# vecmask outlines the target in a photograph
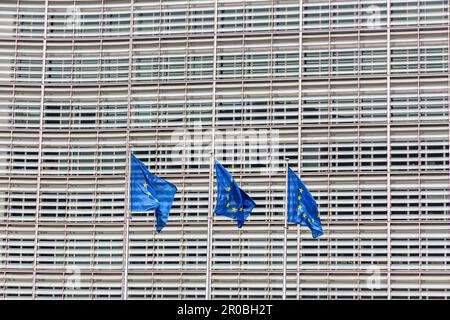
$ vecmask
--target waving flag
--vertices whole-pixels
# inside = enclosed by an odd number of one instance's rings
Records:
[[[146,212],[151,210],[155,210],[156,218],[157,222],[156,227],[158,233],[163,229],[167,222],[177,188],[171,183],[151,173],[143,163],[138,158],[131,154],[131,171],[130,192],[131,196],[130,207],[131,212]]]
[[[217,161],[215,161],[215,165],[217,188],[217,202],[214,211],[217,214],[226,216],[234,220],[237,220],[237,225],[239,229],[244,225],[245,221],[250,214],[252,210],[256,205],[252,198],[239,187],[230,173]]]
[[[298,176],[288,167],[288,215],[288,222],[290,222],[306,226],[311,230],[313,238],[317,238],[323,234],[319,211],[315,200],[309,191]]]

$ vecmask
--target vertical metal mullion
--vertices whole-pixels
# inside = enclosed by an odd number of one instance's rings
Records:
[[[90,268],[89,273],[91,277],[91,283],[89,293],[89,298],[92,299],[93,295],[93,287],[92,285],[94,281],[94,276],[95,264],[94,264],[96,252],[95,247],[96,243],[96,239],[97,225],[95,222],[92,227],[92,234],[90,252]]]
[[[41,86],[40,99],[40,115],[39,138],[38,160],[36,194],[36,201],[35,224],[34,247],[33,270],[32,293],[32,299],[36,299],[36,285],[37,267],[38,245],[39,224],[40,206],[40,197],[42,173],[42,169],[43,163],[42,158],[44,119],[45,86],[46,66],[47,35],[48,4],[48,0],[45,0],[44,9],[44,24],[42,50],[42,58],[41,79],[40,88]]]
[[[421,141],[421,108],[420,89],[421,57],[421,53],[420,40],[421,36],[420,32],[420,28],[418,26],[417,31],[417,61],[418,65],[417,68],[418,72],[417,77],[417,87],[416,91],[417,97],[417,141],[418,159],[417,182],[417,191],[418,196],[417,200],[418,212],[418,267],[418,296],[420,300],[422,297],[422,287],[421,283],[422,265],[422,257],[421,259],[422,252],[421,248],[422,244],[421,237],[421,224],[422,218],[421,209],[422,211],[421,204],[422,191],[421,188],[421,162],[422,158]],[[419,18],[420,8],[418,8],[418,16]]]
[[[268,224],[267,233],[268,263],[266,271],[267,272],[268,282],[267,290],[265,296],[268,299],[272,298],[272,294],[273,292],[271,284],[271,268],[273,267],[274,247],[274,243],[276,243],[273,238],[274,234],[272,231],[273,229],[273,223]],[[274,162],[274,153],[270,151],[272,151],[272,138],[271,140],[272,127],[271,125],[273,117],[273,102],[272,91],[269,92],[268,110],[267,117],[269,121],[267,128],[267,143],[266,150],[269,161],[272,165]],[[265,191],[268,201],[265,206],[266,214],[266,219],[269,221],[273,221],[274,205],[274,201],[271,200],[275,198],[273,192],[270,187]],[[272,166],[268,171],[268,175],[267,180],[268,186],[272,186],[273,182],[273,175],[274,171]],[[269,62],[272,58],[271,59],[273,48],[271,45],[269,56]],[[276,232],[275,235],[276,238]]]
[[[417,131],[418,153],[418,165],[417,178],[418,188],[417,192],[418,196],[417,202],[418,208],[418,257],[419,261],[418,280],[419,299],[422,299],[422,287],[421,283],[422,267],[422,236],[421,232],[422,212],[422,199],[421,172],[422,151],[421,147],[422,145],[421,140],[420,109],[420,97],[419,90],[420,92],[419,85],[420,85],[419,76],[418,77],[417,89],[418,103],[418,114]]]
[[[100,8],[100,18],[99,23],[100,27],[99,50],[99,59],[97,63],[97,70],[98,70],[96,83],[97,93],[97,103],[95,113],[96,116],[94,129],[96,134],[95,155],[94,162],[95,160],[94,177],[94,205],[92,217],[93,235],[95,235],[95,228],[97,221],[97,205],[98,183],[99,170],[101,162],[100,157],[101,150],[100,149],[100,131],[102,115],[101,109],[101,105],[103,101],[102,96],[102,88],[101,83],[102,71],[103,49],[103,38],[104,16],[104,1],[102,0]],[[93,277],[91,272],[91,284],[93,281]],[[91,295],[93,288],[91,285]]]
[[[102,78],[103,60],[103,42],[104,20],[104,0],[102,0],[100,10],[100,28],[99,51],[99,59],[97,63],[97,74],[96,83],[98,90],[96,114],[95,125],[97,133],[97,139],[98,139],[101,122],[102,115],[101,104],[102,100],[101,97],[102,91],[101,82]],[[96,156],[98,162],[98,148],[99,146],[97,142],[96,149],[97,147],[97,152]],[[95,173],[97,177],[97,169]]]
[[[158,243],[155,236],[156,235],[155,228],[153,228],[152,240],[151,263],[151,298],[154,299],[155,297],[155,258],[157,254],[157,250],[155,249]],[[157,149],[158,137],[159,116],[160,94],[160,84],[158,81],[156,84],[156,104],[155,113],[156,117],[155,126],[155,149]],[[164,70],[163,67],[163,63],[161,55],[161,37],[158,37],[157,42],[157,55],[157,64],[156,73],[157,77],[161,78],[161,74]],[[158,33],[161,34],[163,30],[163,25],[164,19],[159,19],[158,29]],[[162,0],[159,0],[159,12],[162,17],[164,17],[163,13],[163,9]],[[164,296],[165,292],[163,290],[160,296]],[[159,153],[155,152],[155,157],[157,157]],[[150,110],[152,110],[152,106],[150,104]],[[156,220],[155,225],[156,227]]]
[[[13,134],[15,126],[16,95],[16,82],[17,74],[16,69],[18,53],[19,21],[19,15],[20,1],[16,1],[16,14],[14,48],[14,70],[15,70],[12,74],[13,79],[12,90],[11,118],[12,124],[9,131],[9,147],[10,155],[8,171],[7,193],[6,206],[7,210],[5,212],[5,243],[4,247],[5,261],[4,265],[5,269],[5,272],[3,272],[3,279],[2,283],[3,293],[3,299],[7,299],[6,278],[7,261],[8,255],[9,239],[11,211],[11,207],[13,202],[12,197],[12,186],[11,188],[12,177],[13,157],[14,143]]]
[[[95,161],[96,167],[94,171],[96,185],[94,190],[97,190],[98,176],[98,171],[100,167],[100,132],[99,134],[102,119],[101,106],[102,101],[101,96],[103,89],[101,84],[103,75],[102,71],[103,69],[103,44],[104,10],[104,0],[101,1],[100,24],[101,25],[100,32],[99,57],[97,68],[98,69],[97,80],[96,86],[98,91],[97,100],[96,117],[95,121],[96,139],[96,146]],[[92,215],[92,238],[90,252],[91,252],[90,256],[91,258],[90,262],[91,268],[89,273],[90,277],[90,286],[89,297],[92,298],[93,296],[94,271],[93,265],[95,257],[95,241],[96,229],[97,225],[96,216]]]
[[[302,154],[302,118],[303,114],[302,95],[303,63],[302,49],[303,45],[303,0],[299,0],[299,49],[299,63],[298,86],[298,128],[297,159],[298,167],[297,169],[300,176],[302,175],[302,166],[301,162]],[[301,229],[300,225],[296,225],[297,237],[297,299],[300,299],[301,295],[301,274],[300,276],[301,268],[302,245],[301,236]]]
[[[276,127],[275,119],[276,115],[275,113],[276,103],[274,100],[273,92],[275,71],[276,61],[276,49],[274,49],[274,33],[276,32],[275,19],[276,10],[274,10],[274,1],[272,0],[271,5],[272,5],[269,11],[269,20],[270,38],[270,50],[268,56],[268,65],[269,95],[269,109],[268,120],[269,118],[268,127],[268,136],[271,142],[268,147],[270,146],[270,151],[268,148],[272,165],[274,162],[274,158],[272,141],[271,137],[274,130],[274,124]],[[277,193],[269,190],[269,199],[272,199],[269,204],[270,210],[270,217],[272,220],[276,207],[273,202],[277,197]],[[283,280],[282,296],[285,296],[285,284],[284,282],[285,278],[284,269],[283,267],[282,282]],[[270,171],[271,173],[269,186],[272,186],[273,180],[273,167]],[[273,290],[269,286],[269,298],[273,298]],[[271,238],[272,246],[272,256],[269,258],[273,259],[273,243],[277,243]],[[272,225],[269,231],[269,235],[272,234]],[[270,278],[270,267],[268,273]],[[284,213],[281,217],[285,217]],[[284,238],[281,239],[284,243]],[[276,140],[275,143],[279,143]],[[276,160],[280,162],[280,159]],[[281,198],[284,198],[283,194]],[[283,256],[283,262],[285,257]],[[278,233],[277,231],[274,235]]]
[[[94,187],[94,197],[95,205],[97,202],[98,182],[99,171],[101,162],[100,157],[101,150],[100,149],[100,133],[102,114],[102,108],[101,106],[103,102],[102,95],[103,90],[101,84],[102,71],[103,65],[102,66],[103,56],[103,42],[104,20],[104,1],[102,0],[100,8],[100,18],[99,22],[100,26],[99,55],[99,59],[97,65],[97,71],[98,69],[96,88],[97,86],[97,100],[95,126],[96,135],[95,156],[95,163],[94,178],[95,182]],[[97,221],[97,206],[95,206],[93,212],[92,218],[93,230],[93,235],[95,235],[95,228]],[[93,282],[93,276],[90,281]],[[91,288],[91,294],[92,292],[92,286]]]
[[[450,26],[448,26],[447,29],[448,44],[447,71],[447,108],[448,120],[447,124],[448,128],[448,143],[447,152],[449,152],[450,154]],[[448,185],[449,191],[447,198],[447,203],[450,203],[450,168],[447,168]],[[448,222],[450,219],[450,214],[446,214],[446,221]],[[449,15],[448,19],[450,20],[450,6],[448,9],[448,15]]]
[[[67,160],[66,178],[65,193],[66,196],[65,201],[66,201],[64,219],[64,248],[63,246],[64,252],[64,260],[66,263],[67,243],[67,231],[69,204],[70,204],[69,195],[69,186],[70,182],[69,178],[70,174],[70,163],[71,165],[73,159],[70,155],[71,143],[71,132],[69,128],[68,136],[67,151],[68,162]],[[69,111],[71,108],[72,99],[70,97],[69,104]],[[71,85],[70,94],[72,97],[72,87]],[[64,291],[65,287],[62,288],[63,296],[64,298]],[[69,122],[70,123],[70,119]]]
[[[183,98],[184,100],[182,114],[182,123],[181,127],[185,134],[183,134],[183,145],[182,156],[184,160],[184,151],[186,147],[186,139],[187,123],[188,119],[187,114],[187,107],[188,83],[190,75],[193,74],[193,63],[191,64],[191,59],[189,55],[190,47],[190,40],[189,35],[191,27],[191,16],[193,16],[191,12],[191,7],[190,2],[187,4],[187,8],[185,18],[185,22],[186,28],[184,32],[186,37],[185,56],[184,64],[185,66],[185,75],[183,83],[184,87],[184,91]],[[179,297],[177,298],[183,299],[183,285],[184,279],[182,270],[186,257],[186,246],[185,244],[186,240],[185,236],[184,215],[180,212],[180,237],[179,237],[181,245],[180,246],[180,258],[181,266],[179,269]],[[182,168],[182,189],[184,194],[185,186],[185,167],[183,161]],[[184,208],[185,204],[184,196],[182,198],[182,203],[180,208]]]
[[[283,249],[283,292],[282,296],[283,300],[286,300],[287,292],[287,257],[288,235],[288,213],[287,215],[288,207],[288,203],[287,205],[288,197],[288,174],[289,162],[289,158],[285,158],[285,192],[284,203],[285,201],[284,210],[284,226]]]
[[[126,141],[126,156],[125,179],[125,214],[124,218],[125,220],[124,231],[123,268],[123,274],[122,295],[122,299],[128,299],[128,276],[129,254],[129,232],[131,216],[130,209],[130,176],[131,178],[130,166],[131,152],[130,147],[132,146],[130,143],[131,119],[131,108],[132,101],[131,97],[132,93],[133,62],[133,42],[134,20],[134,0],[130,0],[130,26],[128,71],[127,92],[127,118]]]
[[[71,150],[71,135],[73,115],[73,94],[74,70],[76,67],[74,56],[75,46],[75,32],[76,28],[74,27],[72,32],[71,51],[71,59],[72,63],[70,80],[71,78],[69,101],[68,129],[68,133],[67,156],[66,181],[65,192],[66,190],[66,200],[64,219],[64,241],[63,245],[64,255],[64,260],[67,264],[67,244],[68,246],[67,237],[67,232],[69,204],[70,204],[69,195],[69,186],[70,182],[69,178],[70,172],[70,166],[73,162],[73,157],[70,156]],[[63,286],[62,291],[62,295],[64,299],[66,286]],[[75,8],[75,0],[73,0],[73,5]],[[94,192],[94,201],[96,201],[96,197]]]
[[[7,210],[5,210],[4,220],[5,226],[4,262],[3,267],[6,269],[3,273],[3,279],[1,288],[3,288],[3,299],[7,299],[7,295],[6,282],[7,284],[6,276],[6,272],[8,265],[8,255],[10,226],[11,220],[10,222],[11,214],[11,207],[13,202],[12,197],[11,183],[12,179],[12,166],[13,160],[12,156],[13,152],[12,153],[13,145],[13,126],[9,132],[10,140],[9,146],[10,150],[10,159],[8,171],[8,176],[7,191],[6,193],[7,197],[6,202],[6,206]],[[12,108],[14,108],[15,102],[15,83],[13,86],[13,99]],[[14,111],[11,112],[14,114]]]
[[[180,153],[181,155],[181,164],[180,164],[182,176],[181,175],[182,195],[180,201],[180,237],[181,247],[180,254],[181,258],[180,279],[180,286],[181,290],[180,294],[180,298],[183,299],[183,279],[182,274],[183,266],[187,258],[186,247],[188,247],[189,241],[186,237],[185,225],[186,198],[185,194],[186,192],[186,173],[187,169],[186,162],[186,138],[189,126],[188,121],[188,114],[187,107],[189,103],[188,101],[189,89],[187,81],[184,81],[184,86],[183,123],[182,126],[183,132],[182,143],[183,147]],[[186,49],[186,56],[188,59],[189,47],[189,43],[187,40]],[[190,26],[190,18],[188,21],[188,29]]]
[[[387,250],[387,299],[391,299],[391,213],[392,209],[391,198],[391,127],[391,0],[387,0],[387,26],[386,30],[387,44],[387,77],[386,81],[387,91],[387,132],[386,136],[387,142],[387,175],[386,173],[387,181]]]
[[[212,211],[214,193],[213,195],[213,179],[212,177],[213,173],[212,161],[210,158],[209,175],[209,195],[208,206],[207,229],[207,254],[206,277],[206,282],[205,299],[210,300],[212,296],[212,262],[213,240],[213,223],[214,217]],[[214,0],[214,22],[213,63],[213,72],[212,105],[211,144],[210,157],[214,157],[215,151],[215,138],[216,116],[216,97],[217,75],[217,42],[218,32],[217,28],[218,20],[218,0]]]
[[[243,174],[245,177],[245,157],[243,133],[244,120],[246,112],[245,107],[245,91],[244,89],[245,83],[243,79],[241,81],[240,103],[241,105],[239,126],[240,126],[239,140],[239,144],[240,148],[239,153],[236,152],[236,158],[240,159],[239,168],[239,178],[242,186],[242,182]],[[243,4],[243,30],[244,32],[242,36],[242,58],[243,56],[242,65],[243,75],[245,78],[246,62],[246,42],[245,31],[247,20],[247,12],[246,7],[244,2]],[[243,258],[242,249],[242,229],[238,229],[238,246],[239,266],[239,270],[242,270],[242,256]],[[237,293],[238,299],[240,299],[241,291],[241,271],[239,271],[237,275]],[[249,69],[249,73],[253,71],[251,66]]]
[[[332,22],[332,14],[331,16],[332,8],[331,0],[328,0],[328,9],[329,7],[328,16],[328,65],[327,96],[328,105],[327,122],[327,140],[328,144],[327,157],[328,161],[327,168],[327,179],[328,201],[327,207],[328,215],[328,221],[329,223],[327,235],[327,268],[326,275],[327,293],[326,298],[330,299],[329,283],[330,273],[330,223],[332,222],[332,218],[330,214],[331,208],[331,198],[330,177],[331,165],[330,167],[331,159],[331,150],[332,146],[330,129],[331,123],[331,117],[330,119],[331,109],[330,107],[331,103],[331,76],[333,65],[332,66],[333,60],[331,49],[331,34],[330,25]]]
[[[360,21],[358,18],[358,24],[359,26],[357,35],[358,39],[357,58],[358,67],[357,74],[357,94],[356,98],[357,118],[357,146],[356,150],[357,164],[357,199],[356,203],[357,207],[357,211],[358,239],[357,238],[358,246],[358,270],[357,281],[356,289],[358,294],[356,298],[361,300],[361,287],[360,285],[361,277],[361,212],[361,160],[362,162],[361,156],[362,152],[361,141],[361,100],[360,96],[361,88],[361,71],[362,57],[361,40]],[[361,11],[361,2],[362,1],[358,0],[358,7],[360,13]]]
[[[67,243],[67,222],[65,222],[64,225],[64,235],[63,248],[63,252],[64,262],[67,263],[67,254],[66,256],[67,249],[66,251]],[[64,300],[65,296],[65,292],[66,286],[63,286],[62,289],[62,297]],[[66,204],[66,212],[67,210],[68,204],[67,206]],[[64,274],[65,272],[67,270],[64,270]],[[68,186],[68,183],[67,184]]]

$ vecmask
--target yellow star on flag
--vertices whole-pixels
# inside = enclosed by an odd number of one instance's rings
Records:
[[[303,188],[300,188],[299,191],[301,194],[303,192]]]
[[[152,196],[151,192],[148,191],[147,194],[148,196]]]
[[[229,207],[230,205],[230,203],[228,203],[227,202],[226,207]]]
[[[231,189],[231,187],[228,187],[227,189],[228,193]]]
[[[305,213],[303,213],[302,217],[303,215],[303,218],[306,218],[307,214]]]
[[[146,188],[148,185],[149,184],[145,183],[142,185]]]
[[[232,212],[236,212],[237,210],[234,206],[232,209]]]
[[[302,196],[300,194],[298,197],[298,200],[301,200],[302,198]]]
[[[301,210],[303,208],[302,205],[298,205],[298,210]]]

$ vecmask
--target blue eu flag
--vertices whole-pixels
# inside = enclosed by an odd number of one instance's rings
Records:
[[[234,220],[237,220],[237,225],[240,229],[244,224],[246,219],[249,215],[256,204],[242,189],[240,189],[233,177],[218,161],[215,161],[215,165],[217,188],[217,202],[214,211],[217,214],[226,216]]]
[[[315,200],[309,191],[298,176],[288,167],[288,213],[288,222],[290,222],[306,226],[311,230],[313,238],[317,238],[323,234],[319,211]]]
[[[131,154],[131,165],[130,169],[131,173],[130,191],[131,197],[130,206],[131,212],[144,212],[152,210],[155,210],[156,218],[156,227],[158,233],[165,227],[174,198],[175,194],[177,190],[176,186],[169,182],[152,174],[142,162],[138,158]]]

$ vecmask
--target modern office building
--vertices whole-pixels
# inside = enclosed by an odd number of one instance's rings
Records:
[[[206,291],[207,245],[207,214],[212,202],[209,196],[209,154],[214,148],[214,154],[258,204],[243,229],[238,229],[235,222],[216,215],[212,223],[211,298],[282,298],[285,179],[285,157],[318,200],[325,235],[314,241],[309,230],[292,225],[288,229],[287,292],[288,299],[319,298],[323,299],[450,298],[450,173],[449,166],[450,104],[449,46],[450,42],[449,4],[447,0],[341,0],[112,0],[60,1],[2,0],[0,10],[0,298],[103,298],[122,299],[205,298]],[[128,158],[133,151],[154,173],[176,184],[179,189],[167,227],[156,235],[154,213],[128,215]]]

